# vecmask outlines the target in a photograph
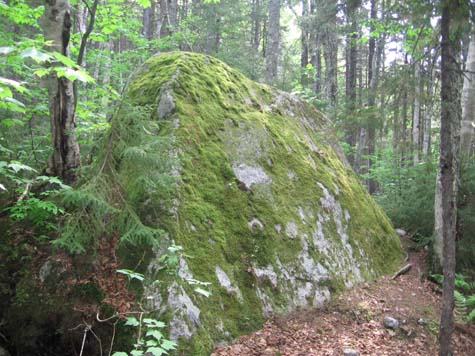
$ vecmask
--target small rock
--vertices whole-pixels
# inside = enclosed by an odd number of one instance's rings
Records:
[[[417,324],[423,326],[427,324],[426,320],[422,318],[420,318],[417,320]]]
[[[343,355],[346,356],[359,356],[359,352],[353,349],[344,349],[343,351]]]
[[[395,232],[401,237],[405,236],[407,233],[406,231],[400,228],[396,228],[398,229],[395,229]]]
[[[248,222],[248,227],[251,231],[255,231],[257,229],[262,231],[264,229],[264,225],[259,219],[255,218],[252,219],[252,220]]]
[[[399,321],[396,319],[388,316],[384,318],[384,322],[383,322],[385,327],[389,329],[395,330],[396,329],[399,327]]]

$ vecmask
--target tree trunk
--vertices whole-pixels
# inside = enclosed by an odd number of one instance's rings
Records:
[[[377,44],[375,38],[372,37],[369,44],[368,67],[368,106],[371,111],[367,128],[367,152],[368,156],[367,163],[367,169],[368,173],[371,173],[375,153],[377,120],[375,108],[376,102],[376,91],[378,86],[381,57],[384,47],[384,37],[379,38]],[[368,191],[372,194],[376,191],[376,183],[372,178],[367,180]],[[371,19],[376,20],[376,0],[372,0],[371,5]]]
[[[150,40],[154,38],[155,30],[155,18],[156,6],[156,2],[152,0],[151,2],[151,6],[145,9],[144,8],[143,17],[143,29],[142,31],[145,39]]]
[[[434,105],[433,94],[433,82],[434,78],[433,74],[434,62],[429,64],[428,73],[426,95],[427,98],[426,101],[424,119],[423,132],[423,136],[422,149],[424,157],[430,156],[431,146],[431,141],[432,121],[433,109]],[[435,54],[433,58],[438,58]]]
[[[461,147],[460,147],[462,158],[469,157],[474,153],[475,135],[475,32],[472,32],[465,69],[465,71],[462,94],[462,114],[461,137]]]
[[[439,165],[442,220],[443,259],[442,263],[444,276],[441,318],[439,334],[439,356],[452,356],[452,343],[451,339],[454,327],[453,320],[454,298],[455,263],[456,206],[457,156],[458,144],[457,139],[459,132],[461,108],[458,90],[460,81],[457,59],[460,51],[460,31],[455,31],[451,28],[452,20],[457,15],[461,5],[458,1],[445,1],[442,8],[441,31],[442,41],[441,46],[442,50],[441,63],[441,136]]]
[[[260,15],[260,0],[253,0],[252,10],[251,17],[251,43],[253,50],[256,60],[259,52],[260,37],[261,35],[260,26],[261,28]]]
[[[421,88],[422,84],[421,77],[421,65],[418,60],[415,64],[415,71],[414,69],[415,77],[415,95],[414,100],[413,119],[412,128],[413,156],[413,160],[414,166],[418,164],[420,160],[419,154],[420,152],[420,138],[421,116]]]
[[[280,50],[280,14],[281,0],[270,0],[269,5],[269,23],[267,37],[266,62],[266,81],[269,85],[276,81],[278,70],[278,66]]]
[[[65,183],[70,184],[74,182],[76,178],[75,170],[80,166],[80,158],[79,147],[75,135],[75,118],[73,86],[71,81],[65,78],[60,78],[52,74],[47,80],[47,84],[49,96],[49,108],[51,120],[51,124],[53,148],[53,153],[49,160],[48,174],[59,176]],[[46,0],[44,14],[41,20],[41,24],[44,32],[45,40],[52,42],[51,49],[68,57],[69,52],[68,48],[71,25],[70,16],[70,4],[68,0]]]
[[[346,8],[347,12],[347,20],[350,34],[347,36],[346,53],[346,106],[347,118],[345,128],[345,141],[353,150],[356,146],[357,126],[355,122],[354,113],[356,106],[356,80],[357,58],[357,31],[358,29],[356,15],[356,8],[360,5],[360,1],[351,0],[347,0]],[[347,157],[350,164],[354,167],[354,154],[350,152]]]
[[[301,58],[300,63],[302,70],[301,81],[302,87],[307,87],[308,83],[308,77],[305,72],[306,67],[309,63],[309,39],[308,20],[309,22],[308,13],[308,0],[302,0],[301,3],[302,7],[301,26]]]
[[[177,24],[177,0],[160,0],[160,39],[170,35],[175,31]]]
[[[324,48],[325,70],[325,94],[329,107],[329,112],[331,117],[335,116],[335,111],[337,103],[337,71],[338,39],[336,31],[337,27],[336,23],[337,17],[337,2],[324,2],[321,0],[317,0],[317,12],[322,11],[322,24],[324,24]]]

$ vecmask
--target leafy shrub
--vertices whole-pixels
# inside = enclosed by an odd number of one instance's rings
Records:
[[[5,161],[0,161],[0,176],[2,180],[0,184],[0,191],[8,192],[8,187],[13,191],[17,193],[18,198],[15,197],[14,204],[4,209],[4,211],[8,212],[12,220],[20,221],[24,221],[47,230],[54,230],[56,227],[53,222],[57,216],[64,214],[64,209],[51,199],[55,194],[62,190],[70,189],[70,187],[62,183],[61,180],[55,177],[41,176],[31,178],[27,177],[37,171],[33,168],[16,161],[7,162]],[[42,185],[42,192],[34,194],[30,190],[35,184]],[[24,171],[27,173],[25,177]]]

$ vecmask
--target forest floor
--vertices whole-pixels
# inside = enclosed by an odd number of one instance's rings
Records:
[[[427,280],[426,266],[427,252],[423,249],[417,250],[407,249],[409,261],[401,264],[411,263],[412,267],[410,271],[394,279],[390,276],[385,276],[371,284],[364,284],[346,292],[327,304],[322,310],[301,310],[285,318],[275,318],[265,323],[263,329],[242,337],[230,346],[216,348],[212,356],[341,356],[394,356],[398,355],[413,356],[437,356],[437,338],[440,309],[441,290],[439,286]],[[475,355],[475,325],[468,325],[457,323],[454,334],[455,356],[468,356]],[[387,316],[397,319],[401,325],[393,330],[385,327],[383,321]],[[410,246],[410,240],[403,238],[404,246]]]

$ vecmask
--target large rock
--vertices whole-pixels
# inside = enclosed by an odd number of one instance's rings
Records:
[[[161,309],[171,328],[170,335],[195,355],[208,353],[215,342],[228,340],[259,327],[265,318],[274,313],[287,313],[299,307],[319,307],[334,293],[392,270],[401,255],[399,240],[387,218],[366,192],[346,162],[325,118],[310,105],[296,97],[253,82],[214,58],[190,53],[169,53],[150,58],[135,74],[127,90],[126,99],[133,107],[148,107],[151,111],[150,119],[160,128],[148,134],[169,136],[172,146],[169,156],[178,159],[171,170],[178,181],[174,197],[166,208],[145,194],[137,199],[142,205],[136,214],[150,226],[160,226],[168,232],[168,242],[183,246],[184,250],[192,258],[182,258],[176,281],[158,274],[169,286],[147,291],[156,307]],[[195,280],[211,283],[209,299],[195,292]],[[163,249],[158,249],[149,266],[149,273],[155,275]],[[120,170],[130,173],[144,169],[130,161]],[[125,114],[118,113],[111,126],[120,125]],[[130,130],[144,130],[130,125]],[[153,210],[160,205],[161,211]]]

